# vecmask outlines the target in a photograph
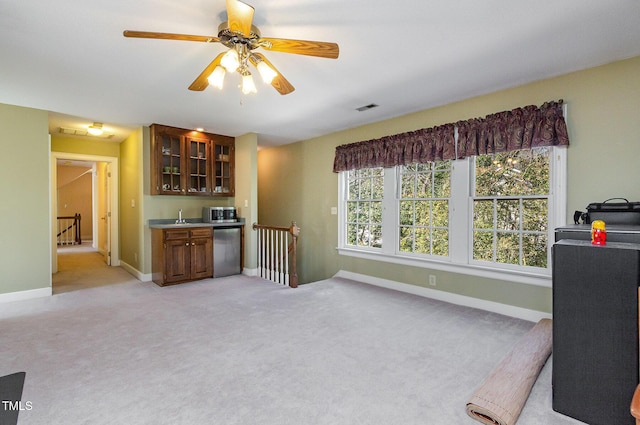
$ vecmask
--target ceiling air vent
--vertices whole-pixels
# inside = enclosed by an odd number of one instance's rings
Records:
[[[360,112],[361,112],[380,106],[376,104],[371,103],[373,104],[369,104],[355,109]]]

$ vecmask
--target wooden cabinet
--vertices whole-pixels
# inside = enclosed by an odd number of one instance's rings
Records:
[[[211,227],[191,227],[193,228],[169,229],[152,229],[152,278],[155,283],[161,286],[170,285],[200,279],[213,277],[213,231]]]
[[[151,128],[151,195],[227,196],[235,196],[235,141],[233,137],[224,136],[155,124]]]

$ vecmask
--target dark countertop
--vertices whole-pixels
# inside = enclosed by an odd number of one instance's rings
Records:
[[[182,228],[205,227],[241,227],[245,225],[245,218],[238,218],[233,222],[226,221],[214,222],[205,222],[200,218],[195,218],[189,219],[187,218],[185,223],[176,224],[176,219],[149,219],[149,227],[157,229],[177,229]]]
[[[606,224],[606,231],[613,233],[640,233],[640,225]],[[560,231],[567,232],[591,232],[591,224],[574,224],[572,225],[568,225],[561,227],[555,229],[556,232]]]

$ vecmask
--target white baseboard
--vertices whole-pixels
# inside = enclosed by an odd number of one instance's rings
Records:
[[[537,322],[543,318],[552,318],[551,314],[543,312],[480,299],[452,293],[399,282],[347,271],[341,270],[333,277],[339,277],[399,291],[455,304],[479,309],[517,318],[533,322]]]
[[[46,288],[41,288],[30,290],[20,291],[3,294],[0,294],[0,303],[7,302],[18,301],[35,298],[47,297],[52,295],[52,290],[51,286]]]
[[[152,275],[150,274],[144,274],[132,266],[127,263],[121,260],[119,266],[142,282],[148,282],[152,281]]]

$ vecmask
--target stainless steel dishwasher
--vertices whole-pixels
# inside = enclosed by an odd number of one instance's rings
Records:
[[[240,227],[223,227],[221,228],[214,228],[213,236],[214,244],[213,249],[214,277],[219,277],[233,275],[241,273],[241,231]]]

